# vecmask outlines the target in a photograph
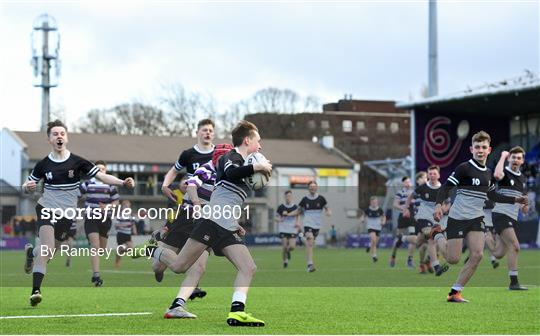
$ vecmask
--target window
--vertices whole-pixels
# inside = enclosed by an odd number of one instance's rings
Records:
[[[329,121],[327,120],[322,120],[321,123],[321,129],[328,129],[329,127]]]
[[[399,123],[397,122],[392,122],[390,125],[390,129],[391,133],[397,133],[399,130]]]
[[[309,120],[308,123],[308,128],[310,129],[314,129],[316,128],[316,124],[314,120]]]
[[[377,122],[377,131],[385,132],[384,131],[386,130],[386,126],[384,122]]]
[[[319,187],[319,191],[325,192],[328,191],[328,177],[326,177],[322,176],[324,177],[319,177],[317,178],[317,182]]]
[[[343,120],[342,123],[342,130],[347,133],[352,132],[352,121],[350,120]]]
[[[366,126],[365,127],[365,122],[363,121],[357,121],[356,123],[356,127],[357,131],[361,131],[365,130]]]
[[[338,177],[338,192],[343,193],[346,191],[346,178],[344,177]]]

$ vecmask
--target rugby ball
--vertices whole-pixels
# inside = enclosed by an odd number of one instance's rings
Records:
[[[253,190],[259,190],[263,188],[267,185],[269,181],[269,177],[267,175],[260,172],[255,172],[254,174],[244,179],[246,184]],[[264,156],[264,155],[258,152],[256,152],[249,155],[246,159],[244,164],[247,165],[258,163],[263,163],[268,161]]]

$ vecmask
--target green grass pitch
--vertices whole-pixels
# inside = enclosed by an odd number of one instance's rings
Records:
[[[316,273],[306,273],[303,248],[294,251],[289,268],[283,270],[278,249],[252,248],[252,253],[258,266],[258,271],[248,297],[247,311],[266,321],[266,328],[231,328],[225,323],[232,293],[231,285],[235,275],[233,268],[225,258],[211,257],[201,285],[209,293],[205,299],[188,302],[188,309],[199,316],[196,320],[163,320],[163,313],[174,297],[183,276],[167,272],[162,283],[155,283],[148,260],[123,259],[120,270],[114,269],[112,260],[102,260],[102,276],[105,282],[102,288],[92,288],[90,281],[91,274],[89,258],[75,257],[70,268],[64,266],[65,258],[57,256],[48,266],[48,273],[42,286],[43,302],[36,308],[29,307],[28,301],[32,277],[23,273],[23,252],[0,252],[0,316],[64,315],[149,312],[149,315],[135,316],[63,317],[0,320],[0,333],[5,334],[540,334],[540,251],[522,251],[520,255],[520,283],[530,286],[530,291],[513,292],[507,291],[508,279],[505,258],[498,269],[492,268],[486,256],[462,295],[472,302],[465,304],[450,304],[445,301],[448,290],[455,280],[461,263],[439,278],[432,275],[422,275],[404,266],[406,251],[399,250],[397,267],[392,269],[388,266],[389,250],[380,250],[378,263],[374,264],[363,249],[316,249],[315,256],[317,269]]]

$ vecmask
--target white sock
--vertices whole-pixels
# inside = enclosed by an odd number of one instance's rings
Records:
[[[437,260],[433,261],[431,263],[433,267],[440,265],[439,261]]]
[[[518,276],[518,271],[516,270],[512,270],[508,272],[509,276]]]
[[[496,261],[497,260],[496,257],[495,257],[492,255],[489,256],[490,261]]]
[[[239,291],[235,291],[233,294],[232,298],[232,302],[240,302],[244,304],[245,305],[247,298],[247,294]]]
[[[463,290],[463,286],[462,286],[458,284],[454,284],[451,288],[457,291],[461,291]]]

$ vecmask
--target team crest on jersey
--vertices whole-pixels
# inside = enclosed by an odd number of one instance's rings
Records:
[[[428,199],[429,199],[429,193],[425,193],[425,198]]]
[[[68,178],[74,178],[74,170],[69,170],[68,173]]]
[[[515,184],[513,179],[511,179],[510,182],[511,186],[515,186],[513,185]]]
[[[45,175],[46,179],[50,180],[54,179],[53,178],[52,172],[47,172]]]
[[[199,168],[200,164],[197,162],[192,164],[193,168],[193,170],[197,170]]]
[[[209,235],[204,235],[203,238],[203,240],[207,241],[211,240],[210,239]]]

